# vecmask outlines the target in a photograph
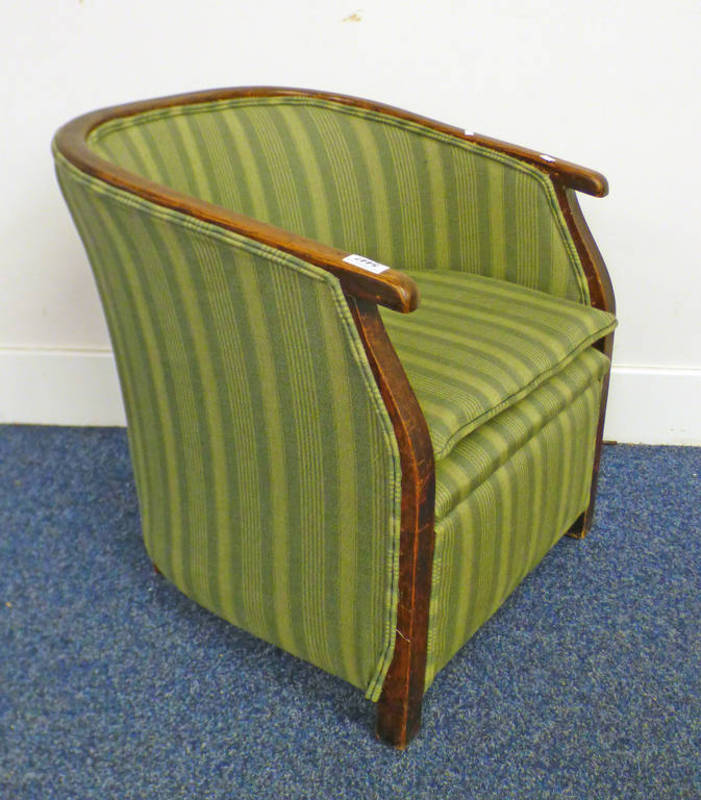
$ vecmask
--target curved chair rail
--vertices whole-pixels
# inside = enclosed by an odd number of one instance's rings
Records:
[[[80,169],[110,184],[144,198],[225,228],[304,259],[336,275],[346,293],[403,312],[413,311],[419,303],[418,289],[413,280],[398,270],[390,268],[376,275],[343,261],[349,253],[182,193],[139,176],[101,158],[87,145],[87,137],[93,129],[109,121],[163,108],[239,98],[284,96],[318,98],[369,110],[415,123],[528,163],[547,174],[553,182],[560,206],[567,222],[588,281],[593,305],[614,312],[613,295],[607,271],[577,204],[575,190],[599,197],[607,195],[608,185],[604,176],[593,170],[541,153],[480,134],[467,132],[459,128],[391,106],[342,94],[294,88],[261,86],[253,87],[227,88],[181,94],[109,107],[80,116],[63,126],[56,134],[55,144],[60,153]]]

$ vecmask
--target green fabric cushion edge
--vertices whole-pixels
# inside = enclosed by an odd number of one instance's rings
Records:
[[[592,371],[588,380],[577,384],[575,390],[570,396],[560,395],[559,402],[548,407],[547,412],[539,419],[538,424],[529,431],[524,427],[522,433],[509,442],[508,446],[500,456],[488,467],[480,469],[471,480],[468,491],[463,490],[446,505],[444,498],[436,497],[436,524],[446,517],[482,483],[490,478],[492,474],[504,464],[511,456],[525,445],[565,409],[574,403],[595,384],[599,386],[610,367],[610,359],[598,350],[591,348],[585,351],[566,368],[552,378],[567,377],[567,373],[575,368],[579,359],[580,365],[583,358],[592,363]],[[497,427],[508,422],[521,406],[513,406],[506,409],[484,425],[477,437],[482,433],[489,435],[490,425]],[[551,393],[547,381],[522,400],[524,404],[539,404],[546,393]],[[451,457],[456,452],[455,447],[444,463],[449,466]],[[440,481],[440,462],[437,466],[437,481]],[[469,434],[455,446],[457,447],[468,438]]]
[[[511,407],[570,365],[575,359],[596,342],[613,331],[617,327],[617,322],[614,318],[610,323],[589,336],[570,352],[568,356],[560,362],[537,376],[527,385],[515,393],[506,398],[499,404],[490,409],[460,428],[450,437],[446,440],[442,448],[435,452],[436,461],[449,456],[456,444],[472,432],[502,412]]]

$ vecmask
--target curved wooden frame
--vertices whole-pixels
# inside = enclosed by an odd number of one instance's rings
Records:
[[[615,297],[610,276],[598,247],[585,220],[575,193],[571,188],[567,188],[554,179],[553,183],[560,208],[574,242],[588,282],[591,305],[614,314],[616,309]],[[586,510],[567,533],[574,538],[584,538],[590,529],[593,521],[603,438],[604,426],[610,376],[610,369],[603,378],[599,418],[596,437],[593,471],[590,492],[590,501]],[[612,355],[614,334],[610,333],[595,345],[610,359]]]
[[[386,332],[376,305],[354,298],[347,299],[377,383],[392,422],[399,447],[402,481],[398,600],[394,656],[384,682],[378,706],[376,731],[379,737],[403,749],[419,730],[425,674],[434,542],[435,468],[433,449],[426,421],[403,368]]]
[[[375,275],[344,262],[348,253],[192,197],[146,179],[102,159],[87,146],[87,137],[94,128],[111,120],[163,108],[239,98],[281,96],[318,98],[369,110],[417,124],[529,163],[545,173],[551,181],[561,210],[583,267],[593,306],[613,312],[616,304],[608,272],[576,200],[575,189],[600,198],[608,193],[608,182],[600,173],[552,156],[459,128],[391,106],[356,97],[320,91],[291,88],[262,86],[211,90],[176,95],[106,108],[78,117],[61,128],[54,139],[57,149],[72,165],[120,189],[284,251],[327,270],[339,279],[397,437],[402,473],[401,534],[399,564],[399,596],[395,650],[378,705],[377,735],[403,749],[419,729],[425,674],[432,565],[434,545],[435,466],[432,445],[426,422],[403,368],[382,324],[377,304],[405,313],[413,311],[420,300],[415,282],[394,268]],[[569,532],[582,537],[589,527],[593,511],[606,399],[606,379],[603,393],[590,506]],[[613,339],[611,334],[597,345],[610,356]]]

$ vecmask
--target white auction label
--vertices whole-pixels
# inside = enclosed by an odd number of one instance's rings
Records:
[[[391,268],[390,267],[358,254],[351,254],[342,259],[343,261],[359,268],[375,274],[379,274]]]

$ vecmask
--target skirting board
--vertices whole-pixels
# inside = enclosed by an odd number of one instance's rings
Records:
[[[89,350],[0,348],[0,423],[90,426],[124,426],[126,422],[112,353],[108,350]],[[652,366],[622,366],[614,366],[609,397],[605,439],[630,443],[701,445],[701,368],[672,368]]]
[[[111,350],[36,349],[0,348],[0,423],[88,426],[126,426],[126,421],[114,358]]]
[[[701,446],[701,368],[673,368],[654,366],[631,366],[614,364],[611,377],[604,435],[604,439],[630,443],[692,445]]]

